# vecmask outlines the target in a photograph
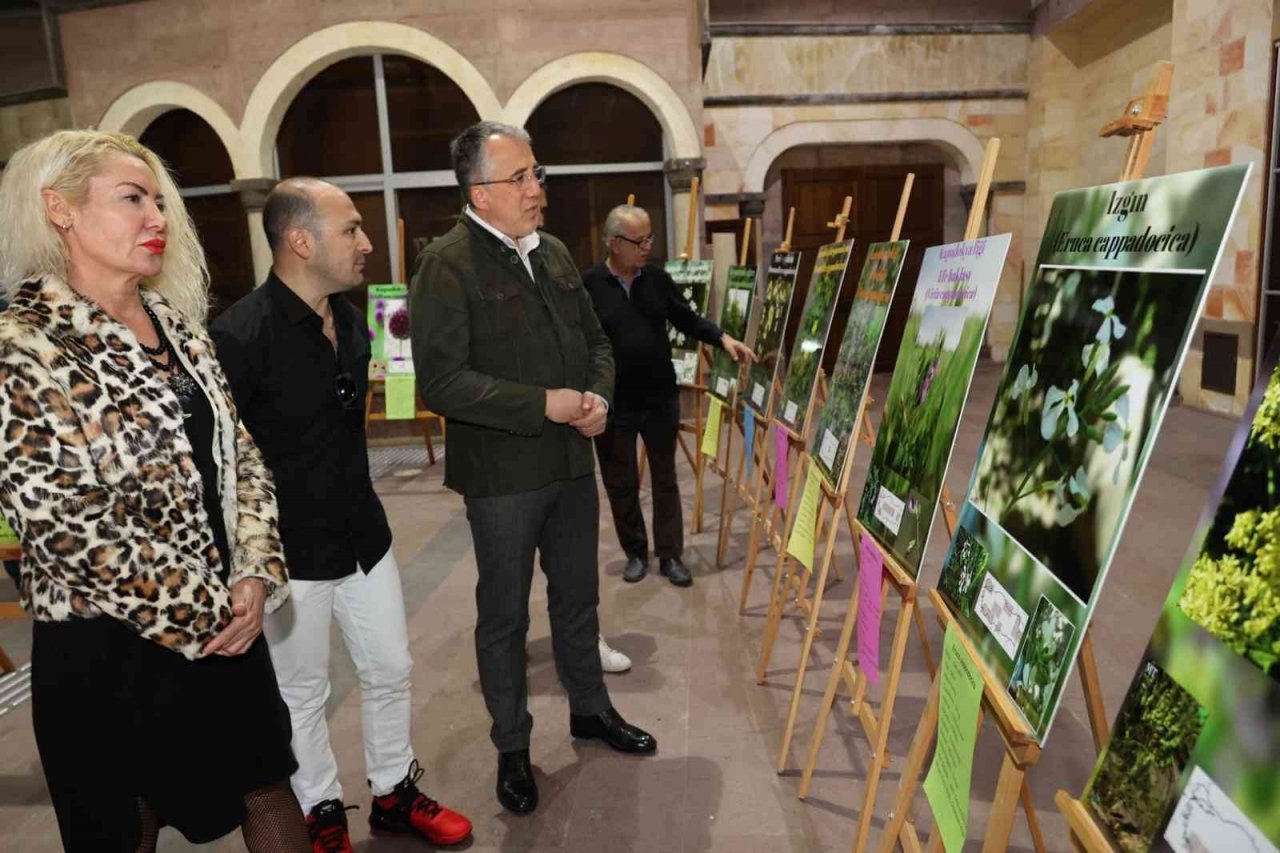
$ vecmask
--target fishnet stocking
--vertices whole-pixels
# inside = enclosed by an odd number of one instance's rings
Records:
[[[140,840],[137,849],[137,853],[156,853],[159,829],[158,817],[142,798],[138,796],[137,801],[139,814],[140,834]]]
[[[311,853],[312,847],[306,824],[300,806],[286,780],[251,791],[245,798],[246,815],[241,830],[249,853]]]

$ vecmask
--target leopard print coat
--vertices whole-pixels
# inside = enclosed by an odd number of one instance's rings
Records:
[[[0,423],[0,510],[21,538],[21,602],[35,620],[56,621],[102,616],[120,620],[144,637],[193,659],[231,618],[228,586],[217,576],[221,563],[202,501],[202,484],[184,428],[180,403],[170,387],[155,374],[133,333],[56,276],[24,281],[0,316]],[[142,291],[179,358],[210,401],[215,423],[214,457],[219,471],[220,497],[230,550],[230,584],[252,576],[266,583],[268,612],[279,606],[289,594],[273,482],[258,448],[240,421],[207,332],[188,323],[157,294]]]

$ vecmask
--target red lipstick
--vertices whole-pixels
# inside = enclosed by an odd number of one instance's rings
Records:
[[[163,254],[166,246],[166,241],[162,239],[156,238],[141,245],[153,254]]]

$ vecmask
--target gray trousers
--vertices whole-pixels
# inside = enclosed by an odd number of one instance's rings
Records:
[[[598,650],[598,499],[595,477],[588,475],[526,492],[490,497],[466,497],[465,502],[473,537],[478,573],[476,590],[477,616],[475,638],[479,676],[487,708],[492,719],[491,739],[500,752],[528,749],[533,720],[527,709],[526,639],[529,622],[528,607],[535,551],[540,552],[542,571],[546,574],[553,650],[557,671],[573,714],[597,714],[612,706],[603,682]]]

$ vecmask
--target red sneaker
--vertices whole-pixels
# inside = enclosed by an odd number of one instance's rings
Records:
[[[339,799],[331,799],[320,802],[312,808],[306,820],[312,844],[313,853],[354,853],[349,837],[346,811],[357,808],[356,806],[345,807]]]
[[[466,817],[443,806],[420,791],[415,785],[424,772],[414,759],[405,778],[396,785],[391,794],[373,797],[369,821],[371,832],[376,835],[416,835],[424,838],[434,845],[440,846],[456,844],[468,838],[472,831],[472,824]]]

